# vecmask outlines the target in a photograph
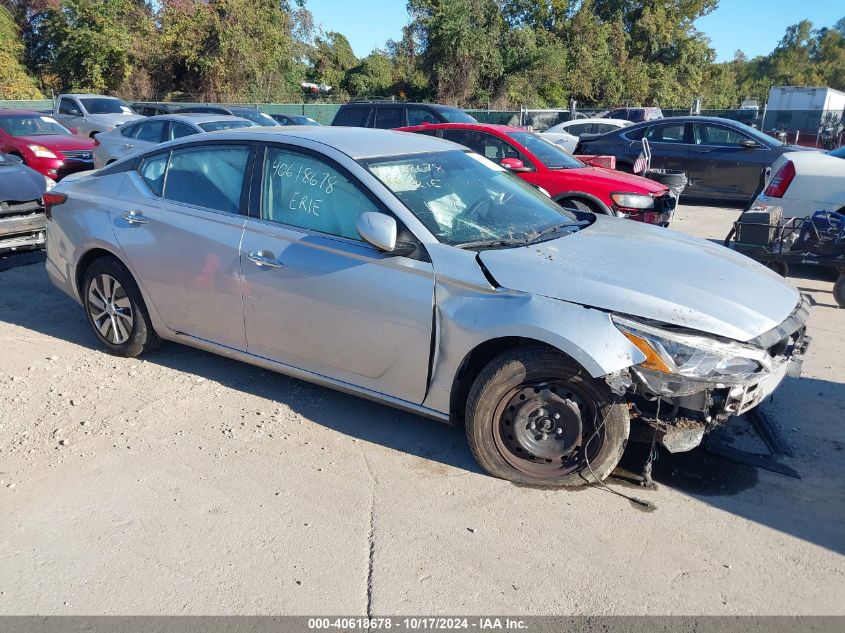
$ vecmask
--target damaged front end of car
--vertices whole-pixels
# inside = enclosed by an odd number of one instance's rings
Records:
[[[629,402],[633,419],[640,422],[641,439],[660,442],[671,452],[689,451],[699,445],[704,435],[734,416],[743,414],[755,407],[774,391],[786,376],[800,377],[804,355],[811,339],[805,334],[809,303],[803,297],[797,308],[781,324],[746,343],[741,343],[665,324],[619,315],[612,315],[613,323],[646,358],[643,362],[605,377],[611,389]]]

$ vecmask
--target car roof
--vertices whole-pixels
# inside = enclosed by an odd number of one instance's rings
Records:
[[[626,119],[591,117],[593,118],[576,119],[572,119],[568,121],[557,124],[555,125],[565,125],[584,123],[606,123],[618,124],[626,127],[632,124]]]
[[[119,97],[89,93],[65,93],[58,96],[63,97],[89,98],[99,98],[120,100]]]
[[[151,119],[162,119],[179,120],[196,124],[219,121],[229,121],[233,120],[242,121],[247,121],[247,119],[231,115],[212,113],[177,113],[158,115],[154,117],[148,117]]]
[[[49,116],[45,113],[36,111],[19,109],[0,109],[0,115],[11,115],[15,116],[19,115],[36,116]]]
[[[464,149],[455,144],[444,140],[424,135],[406,133],[397,131],[368,128],[329,126],[315,126],[267,127],[258,126],[233,130],[218,131],[212,133],[217,139],[222,137],[233,140],[285,141],[287,137],[313,141],[332,147],[354,159],[360,159],[409,154]]]
[[[476,123],[465,123],[459,122],[457,123],[435,123],[404,127],[399,129],[403,131],[418,131],[428,129],[464,129],[476,131],[494,131],[503,134],[507,134],[515,132],[529,132],[526,129],[513,126],[498,124]]]
[[[411,102],[387,100],[362,100],[358,101],[352,101],[342,104],[342,106],[384,104],[384,105],[426,107],[437,108],[460,109],[456,106],[435,103],[415,102]]]

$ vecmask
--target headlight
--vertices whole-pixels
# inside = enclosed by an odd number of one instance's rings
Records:
[[[703,336],[665,330],[614,315],[612,319],[616,326],[647,358],[639,366],[653,371],[719,383],[743,380],[762,370],[767,372],[772,370],[771,358],[764,350],[738,343],[724,342]]]
[[[654,200],[650,196],[641,194],[629,193],[612,193],[610,196],[614,203],[619,207],[635,209],[649,209],[654,207]]]
[[[36,157],[43,158],[53,159],[58,158],[56,154],[49,149],[43,146],[34,144],[26,146],[35,154]]]

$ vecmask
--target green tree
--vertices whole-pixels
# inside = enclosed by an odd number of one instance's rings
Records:
[[[392,95],[394,82],[393,75],[393,64],[389,55],[384,52],[376,50],[363,59],[359,65],[349,71],[344,82],[345,89],[353,96],[359,98],[384,97]]]
[[[358,66],[359,62],[345,36],[336,32],[329,32],[324,35],[318,36],[308,55],[311,68],[311,74],[314,81],[332,86],[336,96],[349,71]]]
[[[18,27],[9,11],[5,7],[0,6],[0,60],[0,99],[42,99],[43,95],[38,88],[35,81],[28,73],[23,63],[24,47]]]
[[[506,24],[496,0],[410,0],[408,4],[412,19],[419,30],[424,67],[430,76],[435,97],[439,101],[458,104],[468,104],[487,101],[492,98],[504,72],[499,44]]]
[[[159,52],[156,61],[156,77],[163,90],[181,92],[196,98],[226,101],[267,101],[300,98],[299,85],[307,69],[301,61],[307,53],[300,32],[310,28],[310,17],[302,3],[293,5],[275,0],[162,0],[158,18],[160,25]]]

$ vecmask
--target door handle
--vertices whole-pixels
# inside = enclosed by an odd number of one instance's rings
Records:
[[[135,146],[134,145],[127,143],[125,143],[124,146],[125,149],[131,149]]]
[[[248,259],[250,260],[260,267],[265,266],[269,268],[282,268],[285,266],[271,255],[273,254],[266,251],[252,251],[247,254]]]
[[[144,217],[142,213],[137,211],[128,211],[130,212],[125,212],[122,216],[124,220],[131,224],[146,224],[150,221],[148,218]]]

